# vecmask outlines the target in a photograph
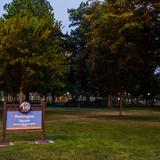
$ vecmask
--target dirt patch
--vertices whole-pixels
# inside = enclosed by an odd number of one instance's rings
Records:
[[[128,123],[133,124],[138,123],[142,123],[146,125],[159,126],[160,126],[160,113],[155,111],[149,111],[137,110],[134,110],[130,111],[125,111],[123,112],[123,116],[119,116],[119,112],[117,111],[110,111],[96,112],[92,111],[88,112],[79,112],[75,114],[74,112],[65,112],[63,111],[61,115],[61,112],[52,113],[52,117],[49,116],[48,118],[46,115],[47,119],[46,121],[48,124],[53,123],[67,123],[74,122],[93,123],[102,123],[106,124],[111,122],[118,123]]]

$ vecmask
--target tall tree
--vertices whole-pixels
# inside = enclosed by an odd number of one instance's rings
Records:
[[[5,4],[4,9],[7,13],[6,13],[3,15],[5,19],[11,18],[12,17],[18,14],[21,14],[21,16],[32,16],[40,18],[45,17],[52,16],[53,20],[54,18],[54,14],[53,9],[50,4],[49,1],[45,0],[13,0],[11,3],[7,4]]]
[[[158,26],[160,21],[159,16],[160,10],[158,1],[145,1],[145,2],[141,0],[137,1],[120,1],[116,0],[114,1],[106,0],[105,2],[101,2],[97,1],[92,2],[85,13],[83,17],[84,18],[77,22],[80,24],[78,28],[79,30],[84,29],[83,34],[85,34],[85,38],[87,39],[86,48],[91,50],[90,55],[91,68],[91,72],[96,82],[99,87],[107,91],[105,92],[116,94],[120,93],[121,99],[122,100],[124,99],[124,93],[128,92],[132,93],[132,88],[140,89],[144,81],[148,76],[152,77],[155,69],[159,64],[159,49],[158,44],[160,43],[159,36],[160,31]],[[89,25],[83,28],[83,22]],[[122,101],[121,102],[122,107]]]
[[[62,40],[60,28],[61,26],[58,22],[54,20],[53,13],[50,7],[46,1],[34,0],[36,1],[30,1],[22,0],[24,1],[15,0],[9,4],[5,6],[7,13],[4,17],[2,24],[1,22],[0,33],[1,38],[0,43],[0,58],[4,69],[2,76],[4,84],[10,87],[10,90],[14,90],[16,88],[20,93],[20,103],[23,99],[23,94],[26,89],[30,86],[34,87],[36,86],[41,87],[52,81],[57,77],[62,77],[67,71],[67,65],[65,56],[62,47],[63,40]],[[12,88],[13,81],[17,84]]]
[[[74,81],[74,83],[72,83],[72,89],[71,89],[74,94],[79,94],[84,95],[88,97],[90,93],[93,88],[91,84],[90,74],[89,69],[89,55],[90,49],[91,48],[87,47],[87,39],[86,34],[89,24],[88,25],[89,21],[87,19],[86,21],[85,15],[87,14],[89,6],[89,2],[82,2],[78,8],[76,9],[72,9],[68,10],[69,15],[69,19],[71,23],[70,26],[72,29],[70,34],[67,39],[68,41],[68,50],[72,53],[71,58],[71,65],[70,76],[69,80],[72,81]]]

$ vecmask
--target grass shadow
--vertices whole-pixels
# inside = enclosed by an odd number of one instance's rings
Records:
[[[55,141],[61,140],[64,141],[75,141],[79,138],[77,136],[65,135],[55,135],[51,136],[47,136],[47,138]]]
[[[144,115],[121,115],[123,116],[115,115],[93,115],[91,116],[86,117],[89,118],[94,118],[98,120],[98,119],[101,120],[120,120],[135,121],[143,121],[156,122],[160,122],[160,116]]]

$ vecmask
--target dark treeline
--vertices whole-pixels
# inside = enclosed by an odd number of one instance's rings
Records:
[[[144,1],[140,0],[132,0],[134,1],[127,0],[123,1],[115,0],[107,0],[103,2],[99,1],[94,1],[83,3],[76,9],[72,9],[68,10],[70,22],[71,22],[70,27],[74,27],[73,28],[67,38],[68,48],[72,54],[70,62],[71,64],[70,78],[71,86],[70,85],[72,94],[93,95],[102,95],[104,96],[109,95],[109,101],[112,96],[119,96],[121,106],[123,103],[125,93],[129,93],[134,97],[142,96],[146,98],[150,97],[152,99],[160,93],[160,79],[158,73],[155,75],[155,71],[160,64],[160,9],[160,4],[157,0],[153,1],[148,0]],[[111,106],[111,101],[107,103]]]

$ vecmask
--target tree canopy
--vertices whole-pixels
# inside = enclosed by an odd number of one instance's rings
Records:
[[[108,94],[112,94],[117,95],[121,93],[128,92],[135,96],[142,94],[145,95],[149,93],[154,95],[156,92],[154,88],[156,88],[157,84],[156,78],[154,72],[160,63],[160,51],[159,47],[160,43],[160,17],[159,19],[160,11],[159,1],[151,1],[133,0],[132,2],[128,0],[123,1],[115,0],[116,1],[109,0],[104,1],[89,1],[85,4],[83,3],[76,9],[69,10],[71,25],[75,27],[71,32],[70,37],[73,41],[74,46],[78,46],[73,53],[76,53],[76,57],[77,61],[75,66],[78,70],[82,70],[82,68],[89,71],[87,74],[94,84],[94,88],[98,88]],[[87,65],[77,66],[77,62],[82,60]],[[78,50],[78,53],[74,52]]]
[[[157,87],[159,86],[159,75],[155,75],[155,71],[160,65],[160,11],[160,6],[157,0],[150,1],[136,0],[131,1],[129,0],[111,0],[99,1],[97,0],[82,2],[78,8],[68,10],[71,30],[70,34],[63,35],[61,31],[61,26],[60,22],[56,21],[54,17],[54,11],[47,0],[13,0],[10,4],[6,4],[4,8],[6,12],[0,20],[0,68],[0,73],[1,79],[0,84],[6,91],[13,92],[29,90],[37,90],[40,92],[54,91],[58,86],[63,88],[65,76],[70,66],[70,73],[68,77],[68,88],[72,94],[82,94],[86,95],[98,93],[111,94],[121,96],[128,92],[134,96],[144,95],[145,96],[149,93],[154,96],[158,93]],[[17,83],[12,83],[14,81]]]
[[[60,23],[54,20],[52,11],[50,8],[49,4],[44,1],[30,1],[22,0],[24,1],[15,0],[9,4],[5,6],[7,12],[2,20],[0,24],[0,34],[1,38],[0,43],[0,59],[3,70],[1,75],[3,80],[3,86],[5,86],[11,91],[15,91],[20,90],[22,96],[22,92],[29,88],[34,88],[37,90],[44,90],[50,87],[54,83],[51,81],[57,80],[64,77],[64,74],[67,73],[68,67],[65,55],[62,48],[63,42]],[[34,8],[30,9],[31,5]],[[43,14],[43,16],[40,15]]]

